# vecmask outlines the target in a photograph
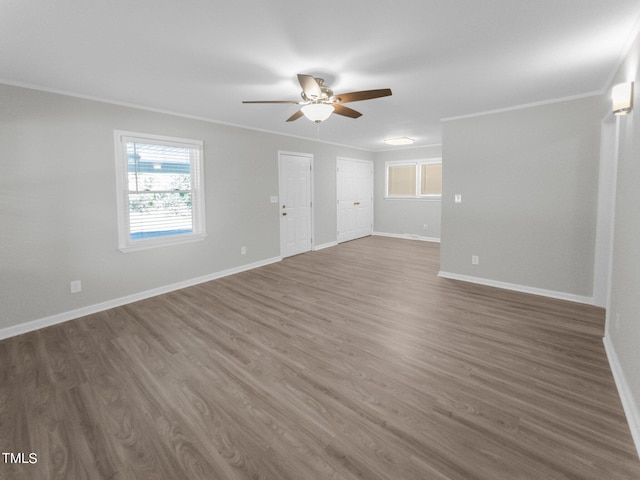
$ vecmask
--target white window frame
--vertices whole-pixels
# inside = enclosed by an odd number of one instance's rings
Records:
[[[124,253],[146,249],[199,241],[206,239],[205,221],[203,141],[181,138],[134,132],[114,130],[116,166],[117,210],[118,220],[118,249]],[[171,146],[186,147],[190,149],[190,166],[192,205],[192,232],[169,235],[149,238],[131,239],[129,212],[129,194],[127,142],[132,141]]]
[[[429,159],[407,161],[389,161],[385,162],[385,199],[392,200],[398,199],[403,200],[423,200],[440,201],[442,197],[442,194],[432,195],[420,195],[421,177],[421,166],[423,165],[442,164],[442,158],[431,158]],[[416,195],[395,195],[389,196],[389,167],[400,167],[403,166],[414,166],[416,169]]]

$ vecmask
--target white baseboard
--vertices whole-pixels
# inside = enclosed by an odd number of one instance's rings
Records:
[[[381,232],[373,232],[372,235],[385,237],[405,239],[423,241],[429,242],[440,243],[440,238],[436,237],[430,237],[422,236],[414,234],[400,234]]]
[[[39,319],[0,329],[0,340],[8,338],[64,322],[70,320],[127,304],[209,281],[264,266],[281,261],[282,257],[278,256],[264,260],[244,265],[160,287],[88,306]]]
[[[442,278],[452,279],[489,286],[520,292],[575,302],[590,305],[594,305],[594,301],[593,297],[582,296],[555,291],[542,289],[516,284],[514,284],[476,277],[441,271],[437,275]]]
[[[640,459],[640,408],[638,403],[636,402],[630,389],[613,344],[608,336],[604,336],[603,341],[607,356],[613,375],[616,385],[631,432],[638,455]]]
[[[318,251],[327,248],[333,247],[338,245],[339,244],[335,241],[331,242],[330,242],[318,245],[314,245],[313,249],[312,250],[314,251]]]

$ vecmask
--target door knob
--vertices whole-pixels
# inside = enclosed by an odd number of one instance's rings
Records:
[[[282,207],[283,209],[286,208],[286,205],[283,204]]]

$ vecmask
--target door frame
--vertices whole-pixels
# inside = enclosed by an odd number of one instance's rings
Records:
[[[309,196],[311,204],[310,207],[310,229],[311,243],[309,251],[313,251],[315,243],[314,224],[315,224],[314,217],[315,202],[314,193],[314,155],[310,153],[298,152],[282,150],[278,150],[278,206],[277,210],[279,229],[280,257],[285,258],[284,254],[285,248],[284,244],[285,238],[283,231],[283,226],[281,221],[282,205],[281,199],[283,196],[282,194],[284,186],[281,184],[282,156],[285,155],[299,156],[309,158],[310,162],[310,167]]]
[[[611,326],[610,309],[613,257],[613,246],[614,240],[617,175],[619,148],[619,118],[611,114],[607,114],[601,123],[601,140],[600,151],[597,220],[595,248],[593,293],[594,305],[606,308],[605,328],[607,333]]]
[[[336,244],[339,243],[338,238],[339,205],[338,192],[339,161],[343,161],[356,162],[369,165],[371,166],[371,208],[370,213],[371,235],[374,231],[374,218],[375,182],[374,174],[375,168],[375,163],[373,160],[359,159],[340,156],[336,156],[336,175],[335,179],[336,191]]]

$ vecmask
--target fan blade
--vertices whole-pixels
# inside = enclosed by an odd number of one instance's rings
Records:
[[[299,104],[302,102],[292,101],[242,101],[242,103],[247,104]]]
[[[333,104],[334,109],[334,113],[352,118],[357,118],[361,116],[363,115],[361,113],[347,107],[343,106],[339,104]]]
[[[310,99],[315,99],[320,98],[322,92],[315,78],[311,75],[298,74],[297,76],[300,84],[306,96]]]
[[[392,95],[391,89],[383,89],[371,90],[352,92],[341,94],[334,95],[339,99],[338,103],[344,103],[365,100],[378,98]]]
[[[288,122],[294,121],[303,116],[303,114],[302,110],[299,110],[286,120]]]

